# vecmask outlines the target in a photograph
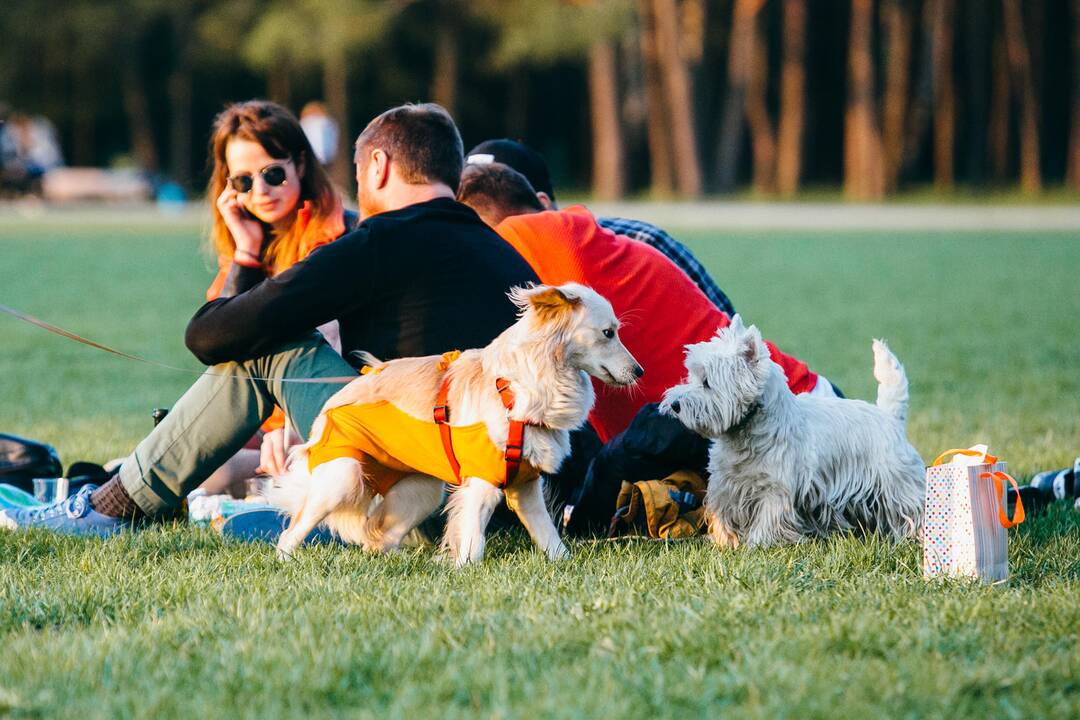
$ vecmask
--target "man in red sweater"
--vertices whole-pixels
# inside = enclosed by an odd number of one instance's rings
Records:
[[[678,470],[690,469],[704,475],[709,441],[688,431],[678,420],[659,413],[657,405],[665,389],[684,379],[684,345],[709,339],[730,320],[679,267],[654,248],[603,229],[583,206],[563,211],[545,211],[527,178],[507,166],[491,162],[466,166],[457,199],[472,208],[522,255],[543,282],[577,281],[591,286],[611,301],[623,324],[619,335],[646,370],[641,382],[630,391],[614,392],[600,386],[590,423],[571,435],[572,453],[558,473],[547,478],[556,503],[565,503],[564,526],[568,534],[583,535],[606,531],[611,520],[622,481],[662,478]],[[793,391],[835,396],[834,387],[825,379],[769,344],[773,359],[783,368]]]
[[[656,249],[603,229],[583,206],[544,211],[527,180],[513,169],[497,163],[467,166],[459,188],[458,199],[471,207],[528,262],[544,284],[575,282],[588,285],[608,299],[623,323],[619,334],[646,372],[632,391],[613,389],[596,382],[597,400],[590,421],[604,443],[625,429],[644,404],[658,402],[666,389],[681,382],[685,375],[684,346],[708,340],[729,323],[729,317],[716,307],[682,270]],[[767,343],[774,361],[783,368],[793,393],[812,392],[823,381],[804,364]]]

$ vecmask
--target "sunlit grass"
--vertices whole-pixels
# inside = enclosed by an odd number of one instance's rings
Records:
[[[571,561],[548,565],[518,536],[496,536],[485,564],[457,573],[423,549],[383,558],[352,549],[314,548],[283,567],[268,547],[225,543],[210,532],[172,525],[105,541],[0,533],[0,717],[305,717],[704,717],[1075,717],[1080,711],[1080,514],[1063,507],[1012,532],[1010,583],[990,588],[962,582],[924,584],[917,545],[848,538],[764,551],[721,553],[703,541],[574,543]],[[988,441],[1020,477],[1071,461],[1080,452],[1079,241],[1062,234],[772,234],[719,232],[683,234],[744,314],[772,339],[857,397],[873,397],[870,338],[886,337],[912,378],[911,438],[925,458],[948,446]],[[197,370],[180,339],[209,279],[194,225],[70,227],[0,226],[0,300],[115,347]],[[150,408],[170,404],[189,382],[187,376],[112,358],[0,316],[0,429],[51,441],[65,460],[102,460],[124,453],[151,427]]]

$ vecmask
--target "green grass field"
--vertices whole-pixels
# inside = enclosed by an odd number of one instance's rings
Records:
[[[496,536],[484,564],[456,573],[424,549],[373,558],[358,550],[315,548],[288,565],[277,564],[269,547],[225,543],[210,532],[170,526],[103,541],[0,532],[0,717],[716,717],[1077,717],[1080,707],[1080,513],[1057,508],[1011,532],[1012,579],[1002,587],[922,581],[918,546],[843,537],[793,548],[722,553],[703,541],[575,543],[571,561],[550,566],[519,536]],[[850,396],[873,398],[870,338],[884,336],[907,367],[912,383],[911,440],[927,460],[944,448],[988,441],[1019,478],[1070,462],[1080,451],[1080,240],[1063,234],[777,234],[713,232],[683,235],[744,314],[781,346],[827,375]],[[198,370],[182,346],[182,330],[211,277],[199,252],[197,225],[130,226],[0,220],[0,301],[115,347]],[[171,403],[191,380],[180,374],[113,358],[0,315],[0,429],[51,441],[66,462],[122,455],[151,427],[150,408]]]

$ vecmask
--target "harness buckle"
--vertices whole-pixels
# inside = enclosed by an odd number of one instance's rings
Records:
[[[448,423],[450,414],[448,405],[439,405],[434,407],[433,414],[434,422],[437,424],[444,424]]]
[[[523,445],[516,445],[508,443],[506,446],[505,459],[511,462],[520,462],[523,458]]]

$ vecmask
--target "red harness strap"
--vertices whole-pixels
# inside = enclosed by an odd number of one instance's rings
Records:
[[[496,378],[496,387],[507,413],[509,424],[508,435],[504,457],[505,457],[506,467],[505,485],[509,485],[515,479],[523,459],[524,421],[510,419],[509,416],[514,406],[515,397],[508,380]]]
[[[449,382],[449,377],[445,376],[442,382],[437,396],[433,414],[434,421],[439,427],[443,448],[458,484],[461,484],[460,465],[453,450],[451,430],[449,424],[449,408],[448,404]]]
[[[502,487],[514,482],[523,460],[524,421],[509,419],[509,415],[514,406],[515,397],[508,380],[496,378],[496,388],[508,415],[509,427],[505,453],[506,473]],[[449,386],[449,377],[444,377],[439,390],[433,412],[434,422],[438,425],[444,450],[457,482],[461,484],[460,466],[453,448],[451,426],[449,425],[450,413],[448,402]]]

